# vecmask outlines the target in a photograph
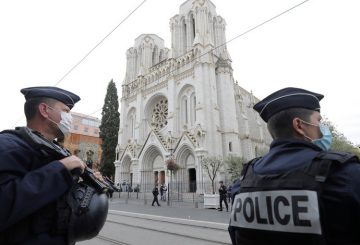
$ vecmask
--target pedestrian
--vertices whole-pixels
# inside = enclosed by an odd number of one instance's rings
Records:
[[[161,199],[162,201],[166,201],[166,187],[163,183],[160,187],[160,193]]]
[[[140,185],[138,184],[136,184],[136,188],[135,186],[134,191],[138,193],[140,190]]]
[[[160,205],[158,201],[158,197],[159,193],[158,186],[156,185],[153,190],[152,192],[153,196],[152,206],[154,206],[155,201],[159,207]]]
[[[70,225],[70,213],[68,200],[64,202],[66,195],[75,184],[71,171],[78,168],[82,173],[87,165],[81,159],[74,155],[60,159],[35,146],[41,146],[40,142],[36,142],[32,139],[40,139],[54,149],[63,149],[53,140],[62,138],[70,132],[71,122],[71,110],[80,97],[68,91],[55,87],[33,87],[20,90],[24,95],[26,100],[24,108],[27,123],[27,127],[0,132],[0,244],[55,244],[60,245],[74,243],[69,240],[69,234],[74,232]]]
[[[163,185],[163,201],[166,201],[167,193],[167,187],[164,183]]]
[[[232,184],[229,184],[227,188],[227,195],[228,201],[231,205],[232,202],[231,201],[231,196]]]
[[[220,209],[219,207],[218,211],[223,211],[222,202],[224,202],[226,207],[226,211],[228,212],[227,194],[227,190],[226,186],[225,186],[223,181],[219,181],[220,187],[219,187],[220,203]]]
[[[298,88],[284,88],[270,95],[253,106],[266,123],[273,140],[270,146],[270,151],[262,157],[254,159],[244,166],[241,178],[233,186],[234,198],[229,230],[233,244],[293,244],[360,244],[360,163],[358,158],[350,153],[330,151],[332,136],[328,127],[322,123],[322,118],[320,114],[320,101],[324,96],[320,94]]]
[[[160,200],[163,200],[163,184],[161,184],[160,189],[160,196],[161,196]]]

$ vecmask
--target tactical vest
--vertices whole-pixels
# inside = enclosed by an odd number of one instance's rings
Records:
[[[231,237],[236,241],[236,245],[260,245],[264,244],[269,245],[326,244],[328,243],[325,239],[327,232],[327,228],[323,221],[323,208],[322,195],[323,185],[329,175],[337,165],[352,161],[358,160],[353,154],[333,152],[321,152],[308,166],[282,173],[267,175],[254,174],[253,169],[255,161],[251,162],[245,166],[242,175],[240,192],[235,197],[233,204],[230,223],[231,229],[235,231],[235,237]]]
[[[7,243],[15,243],[24,241],[35,234],[39,234],[44,232],[53,235],[66,236],[68,244],[73,244],[76,242],[91,239],[97,235],[105,223],[108,211],[108,201],[106,193],[100,192],[92,184],[85,180],[80,180],[74,175],[74,184],[69,191],[54,203],[48,205],[33,215],[31,215],[8,229],[4,232],[0,233],[0,244]],[[43,139],[38,138],[39,134],[34,134],[30,129],[23,127],[14,130],[7,130],[0,133],[13,133],[21,138],[37,151],[41,152],[43,158],[49,162],[63,158],[62,154],[53,154],[50,150],[52,142],[42,142]],[[60,151],[68,151],[63,148],[56,148]]]

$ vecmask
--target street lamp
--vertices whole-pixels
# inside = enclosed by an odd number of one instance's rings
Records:
[[[170,193],[172,185],[172,176],[174,169],[175,171],[176,165],[175,160],[173,158],[173,149],[171,148],[167,149],[170,151],[170,155],[169,159],[166,160],[167,170],[171,171],[170,172],[170,182],[168,184],[168,195],[167,204],[169,207],[170,203]]]

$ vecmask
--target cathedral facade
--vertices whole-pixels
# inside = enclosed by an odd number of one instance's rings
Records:
[[[115,164],[115,183],[129,182],[132,186],[139,184],[142,191],[148,191],[156,184],[169,184],[171,172],[167,170],[166,160],[174,159],[179,168],[172,178],[182,185],[183,192],[210,193],[209,176],[201,165],[201,158],[208,156],[225,158],[232,155],[251,159],[269,147],[271,139],[265,124],[252,108],[258,100],[253,94],[241,88],[234,79],[230,56],[227,51],[225,33],[225,20],[216,13],[215,5],[210,0],[189,0],[180,5],[180,13],[170,19],[171,39],[171,49],[164,47],[164,40],[155,34],[143,34],[136,38],[134,47],[127,49],[126,75],[122,87],[120,126]],[[215,180],[228,180],[226,166],[222,166]]]

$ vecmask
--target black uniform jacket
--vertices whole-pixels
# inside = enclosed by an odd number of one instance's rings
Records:
[[[38,224],[47,222],[51,225],[47,219],[52,219],[52,214],[55,201],[67,191],[73,183],[72,177],[69,171],[58,161],[51,161],[51,159],[47,159],[16,135],[8,133],[2,133],[0,136],[0,232],[13,239],[21,239],[21,237],[31,235],[24,241],[19,244],[65,244],[64,237],[52,236],[47,232],[36,231]],[[37,225],[33,225],[36,219]]]
[[[357,162],[349,162],[337,167],[330,175],[324,184],[323,195],[325,214],[324,220],[327,225],[328,233],[327,238],[330,243],[337,244],[360,244],[359,238],[360,224],[360,164]],[[314,144],[298,140],[274,140],[270,147],[270,151],[262,158],[254,163],[253,169],[254,173],[265,175],[268,174],[274,174],[289,171],[293,169],[300,168],[310,164],[317,154],[323,150]],[[238,193],[241,187],[240,181],[237,181],[232,188],[232,197]],[[232,238],[236,229],[235,227],[229,227],[230,234]]]

